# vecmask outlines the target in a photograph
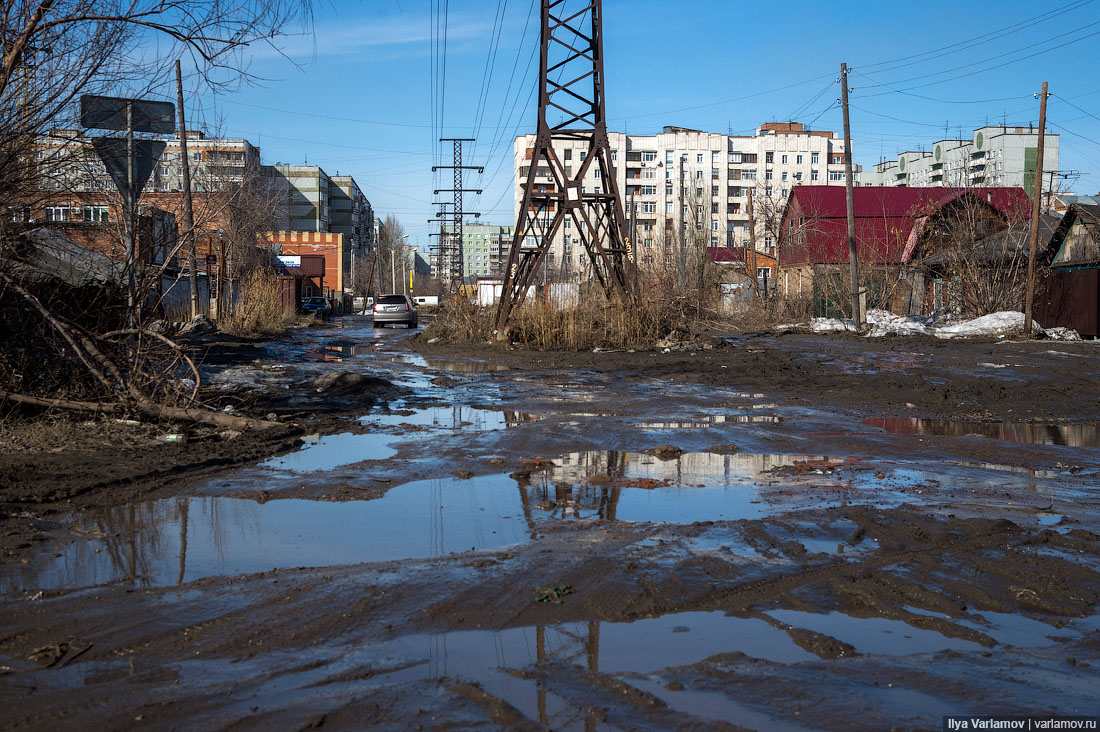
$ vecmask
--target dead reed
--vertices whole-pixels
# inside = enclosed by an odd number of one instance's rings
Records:
[[[275,335],[286,332],[296,320],[295,314],[283,306],[280,295],[280,281],[278,275],[272,270],[257,268],[242,279],[240,295],[235,305],[227,317],[220,319],[219,327],[222,331],[239,336],[266,335]]]

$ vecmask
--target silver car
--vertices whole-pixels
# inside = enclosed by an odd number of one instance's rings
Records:
[[[382,327],[393,324],[403,324],[410,328],[418,328],[418,313],[414,302],[409,296],[401,294],[387,294],[376,298],[373,307],[373,321],[374,327]]]

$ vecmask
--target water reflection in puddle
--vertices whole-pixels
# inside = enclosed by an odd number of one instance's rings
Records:
[[[263,503],[227,497],[180,498],[142,503],[70,518],[78,539],[64,548],[61,555],[39,564],[15,567],[0,576],[0,589],[79,587],[121,579],[145,586],[180,583],[211,575],[237,574],[300,566],[322,566],[432,557],[449,553],[495,548],[523,542],[569,520],[681,523],[758,518],[769,511],[760,486],[771,468],[804,460],[806,456],[686,454],[664,463],[644,454],[597,452],[566,455],[547,470],[517,477],[501,474],[458,479],[420,481],[393,487],[382,498],[366,501],[332,502],[280,499]]]
[[[261,503],[244,499],[207,497],[171,499],[134,504],[89,515],[74,522],[78,540],[64,548],[60,557],[0,573],[0,589],[6,593],[18,587],[31,588],[81,587],[121,580],[142,586],[177,584],[212,575],[232,575],[303,566],[322,566],[440,556],[453,552],[495,548],[524,541],[529,532],[514,481],[502,475],[474,481],[423,481],[395,487],[380,499],[339,503],[304,500],[277,500]]]
[[[985,647],[975,642],[946,636],[933,630],[916,628],[900,620],[873,617],[867,618],[857,618],[837,612],[823,614],[791,610],[772,610],[766,614],[783,623],[827,635],[854,646],[858,653],[886,655],[906,655],[937,652],[947,650],[980,651]]]
[[[727,424],[778,423],[783,420],[777,415],[708,415],[694,417],[688,420],[652,421],[637,423],[636,426],[646,429],[681,429],[704,428]]]
[[[862,424],[880,428],[891,434],[902,434],[963,437],[976,436],[1015,442],[1077,447],[1100,447],[1100,425],[993,422],[974,422],[896,417],[864,419]]]
[[[366,460],[382,460],[394,456],[398,452],[390,445],[397,439],[393,436],[384,434],[363,434],[342,433],[324,436],[314,435],[303,438],[304,446],[297,451],[285,455],[273,457],[260,463],[258,467],[300,473],[330,470],[340,466],[353,464]]]
[[[360,423],[384,426],[393,426],[406,425],[457,429],[462,428],[471,428],[477,430],[492,430],[515,426],[539,420],[538,415],[513,411],[501,411],[459,406],[451,406],[411,410],[399,410],[390,414],[373,414],[359,419]]]

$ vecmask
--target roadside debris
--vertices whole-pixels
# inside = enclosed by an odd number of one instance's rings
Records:
[[[656,457],[660,460],[665,461],[676,459],[684,453],[682,449],[676,446],[666,444],[655,448],[651,448],[643,451],[645,453]]]
[[[563,597],[573,594],[573,589],[571,585],[558,585],[551,588],[537,588],[535,591],[536,597],[536,601],[542,603],[551,603],[559,605],[563,604]]]

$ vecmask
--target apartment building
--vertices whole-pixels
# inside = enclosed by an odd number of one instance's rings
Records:
[[[660,263],[682,237],[697,242],[701,236],[709,246],[749,246],[748,191],[753,190],[757,250],[774,253],[776,223],[792,187],[799,184],[844,185],[844,141],[836,132],[808,130],[798,122],[761,124],[752,136],[739,136],[666,126],[660,134],[649,136],[609,133],[612,161],[627,220],[641,265]],[[584,275],[587,257],[567,219],[548,252],[547,266],[562,278]],[[515,172],[514,209],[517,215],[521,206],[535,140],[534,135],[522,135],[514,140]],[[586,145],[565,140],[555,140],[555,151],[569,174],[584,161]],[[584,190],[599,193],[604,186],[594,165],[583,184]],[[536,172],[535,185],[542,191],[550,190],[554,181],[542,165]]]
[[[499,276],[506,261],[511,243],[514,226],[502,226],[489,223],[468,223],[463,225],[463,273],[465,278]],[[452,227],[444,227],[444,232],[450,233]],[[435,259],[433,255],[433,275],[435,267]]]
[[[363,251],[371,251],[376,241],[373,208],[352,176],[335,175],[330,177],[331,184],[329,193],[330,215],[330,232],[342,234],[351,241],[356,242]]]
[[[928,150],[906,151],[893,160],[881,162],[856,178],[862,186],[948,187],[1022,187],[1033,196],[1037,163],[1038,130],[1031,126],[986,126],[975,129],[971,139],[943,139],[935,141]],[[1044,144],[1044,191],[1053,188],[1053,175],[1058,171],[1059,135],[1047,133]]]

